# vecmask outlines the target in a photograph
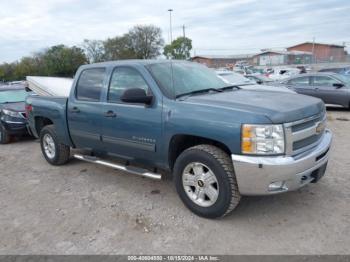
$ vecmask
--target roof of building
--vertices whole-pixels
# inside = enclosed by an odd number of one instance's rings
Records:
[[[342,48],[346,47],[344,45],[332,44],[323,43],[317,42],[319,43],[314,42],[316,43],[312,42],[304,42],[299,44],[297,44],[289,47],[287,48],[291,48],[306,44],[322,45],[330,46],[333,47]]]
[[[293,51],[277,50],[266,50],[256,55],[260,55],[268,53],[272,53],[284,55],[312,55],[312,52],[303,51],[291,50]]]
[[[238,54],[234,55],[197,55],[191,58],[193,59],[197,58],[214,59],[243,59],[252,58],[252,57],[257,54]]]

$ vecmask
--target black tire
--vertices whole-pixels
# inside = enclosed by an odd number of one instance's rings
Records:
[[[211,145],[198,145],[185,150],[177,159],[174,166],[174,176],[176,188],[179,195],[184,204],[193,212],[199,216],[207,218],[217,218],[227,215],[236,208],[240,201],[241,196],[239,192],[233,167],[232,161],[229,155],[219,148]],[[218,185],[218,196],[214,204],[208,207],[204,207],[197,204],[191,199],[185,191],[182,178],[185,167],[192,163],[198,163],[203,164],[209,168],[215,175]]]
[[[43,128],[40,133],[40,142],[42,153],[47,161],[48,162],[53,165],[62,165],[68,162],[68,161],[70,157],[70,147],[59,142],[54,125],[48,125]],[[45,152],[44,138],[48,138],[46,137],[51,137],[53,141],[54,145],[53,156],[50,157],[46,151]]]
[[[3,126],[4,125],[0,124],[0,144],[6,144],[10,143],[11,139],[11,137]]]

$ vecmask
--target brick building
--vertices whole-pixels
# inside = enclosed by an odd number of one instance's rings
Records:
[[[345,46],[341,45],[330,44],[316,43],[310,42],[307,42],[292,46],[288,48],[287,47],[287,51],[299,51],[310,52],[314,54],[314,61],[315,63],[320,62],[342,62],[346,61],[347,53],[345,50]]]
[[[191,58],[192,61],[200,63],[212,68],[227,67],[233,67],[237,62],[241,61],[245,61],[251,64],[254,54],[241,54],[237,55],[203,55],[195,56]]]

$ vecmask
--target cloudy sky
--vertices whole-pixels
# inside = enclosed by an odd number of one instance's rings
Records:
[[[311,41],[314,36],[317,42],[323,42],[339,44],[346,42],[350,47],[350,0],[299,0],[292,1],[238,0],[176,0],[172,1],[160,0],[51,0],[0,0],[0,62],[10,62],[49,46],[62,43],[68,45],[78,45],[85,39],[104,39],[125,33],[133,26],[139,24],[153,24],[162,28],[165,41],[169,40],[169,8],[173,8],[173,38],[182,34],[182,25],[186,24],[186,35],[192,39],[196,54],[231,54],[256,52],[263,48],[271,48],[280,49],[300,42]]]

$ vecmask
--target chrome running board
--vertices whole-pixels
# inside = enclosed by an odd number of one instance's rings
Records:
[[[126,166],[102,160],[96,157],[86,155],[74,154],[73,157],[80,160],[92,163],[97,164],[116,169],[122,171],[141,176],[153,179],[160,180],[161,178],[161,174],[151,172],[145,169],[130,166]]]

